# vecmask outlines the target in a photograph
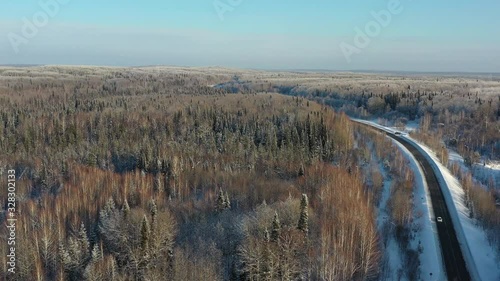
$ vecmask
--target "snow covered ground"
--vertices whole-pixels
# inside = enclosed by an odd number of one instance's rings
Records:
[[[474,179],[486,186],[492,181],[495,183],[495,188],[500,189],[500,163],[491,161],[492,162],[485,163],[485,165],[478,163],[474,164],[471,169],[465,165],[463,157],[453,150],[449,150],[449,163],[455,163],[459,164],[463,172],[471,172]]]
[[[469,270],[471,275],[474,280],[491,281],[496,281],[500,280],[500,257],[494,251],[487,240],[486,235],[482,228],[478,226],[474,219],[468,217],[469,212],[464,202],[464,192],[457,179],[451,173],[448,169],[441,164],[433,151],[427,147],[408,137],[409,136],[403,136],[417,145],[427,156],[431,162],[439,180],[443,186],[447,187],[443,192],[445,196],[448,207],[454,223],[457,236],[461,244],[465,259],[467,264],[471,265]],[[359,120],[354,120],[392,132],[396,131],[395,129],[382,126],[374,122]]]
[[[480,280],[487,281],[496,281],[500,280],[500,259],[487,240],[486,234],[474,219],[469,218],[469,211],[464,202],[464,191],[459,182],[451,173],[448,169],[441,164],[433,151],[424,145],[418,144],[428,155],[432,160],[434,165],[439,171],[438,179],[448,187],[447,190],[443,190],[455,227],[458,238],[462,245],[465,260],[469,264],[468,260],[471,256],[478,275]],[[473,277],[474,272],[470,272]],[[458,221],[458,227],[456,226]]]
[[[423,173],[412,154],[402,145],[395,141],[393,142],[399,147],[415,174],[415,185],[413,206],[414,220],[410,228],[412,229],[412,238],[410,242],[410,248],[419,252],[420,268],[420,280],[433,280],[440,281],[446,278],[443,267],[439,246],[436,227],[430,199],[428,195],[427,185],[424,179]],[[373,154],[372,157],[378,165],[380,171],[384,179],[384,183],[381,198],[378,206],[377,227],[382,236],[384,246],[383,263],[383,274],[380,280],[406,280],[403,274],[405,270],[401,250],[395,238],[390,219],[390,212],[387,205],[391,195],[391,187],[393,182],[390,178],[382,162]]]
[[[384,263],[382,273],[381,280],[398,280],[398,272],[403,269],[402,259],[400,250],[392,232],[389,232],[391,228],[390,216],[387,208],[387,204],[390,197],[391,192],[392,180],[388,179],[387,174],[382,164],[379,164],[380,170],[384,179],[385,179],[381,199],[378,207],[377,228],[382,237],[385,251],[382,258]]]
[[[472,171],[473,177],[477,179],[483,183],[487,185],[490,180],[491,180],[495,183],[495,188],[498,189],[500,188],[500,163],[496,162],[489,162],[491,163],[486,163],[485,165],[478,163],[474,164],[472,167]]]
[[[442,260],[440,252],[439,244],[432,206],[426,181],[422,170],[414,157],[403,145],[396,141],[393,141],[403,153],[404,157],[408,160],[412,170],[414,171],[416,184],[414,191],[414,219],[412,227],[416,232],[415,237],[412,241],[412,248],[421,250],[420,257],[421,267],[420,265],[421,280],[434,280],[438,281],[446,279]]]

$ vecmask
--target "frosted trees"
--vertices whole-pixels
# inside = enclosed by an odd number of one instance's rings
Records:
[[[306,261],[306,255],[309,247],[304,238],[304,232],[298,229],[297,225],[300,215],[299,200],[290,198],[283,202],[274,203],[271,207],[266,204],[260,205],[252,216],[244,220],[244,226],[247,230],[247,237],[239,249],[239,256],[242,266],[242,270],[245,276],[245,280],[291,280],[304,279],[308,270],[308,264]]]
[[[152,274],[151,269],[160,270],[167,274],[171,268],[173,246],[176,226],[173,218],[168,211],[159,210],[154,200],[149,201],[149,212],[136,208],[128,209],[125,200],[123,210],[129,210],[125,212],[116,208],[112,199],[100,213],[99,231],[107,252],[116,257],[117,267],[135,276],[139,279],[144,279],[150,274]],[[108,264],[101,264],[101,266],[111,266]]]
[[[298,229],[306,233],[308,233],[309,229],[308,220],[309,220],[308,211],[308,198],[306,194],[302,194],[301,202],[300,207],[300,216],[298,224]]]
[[[280,235],[281,229],[281,225],[278,214],[276,211],[273,219],[271,235],[271,240],[275,242],[278,241]]]
[[[228,193],[226,192],[225,194],[221,187],[216,202],[216,208],[215,208],[217,212],[221,212],[227,209],[231,209],[231,205]]]
[[[141,238],[140,245],[144,255],[146,256],[147,255],[149,250],[150,228],[149,223],[146,216],[144,215],[141,225]]]
[[[68,245],[64,245],[61,241],[60,248],[60,255],[61,261],[63,268],[71,280],[82,280],[84,271],[87,265],[91,259],[90,245],[88,239],[86,231],[85,226],[82,224],[78,233],[77,237],[70,237],[69,240]]]

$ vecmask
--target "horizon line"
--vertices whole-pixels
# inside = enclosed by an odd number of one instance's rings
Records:
[[[275,72],[301,72],[324,73],[330,72],[343,73],[356,73],[379,74],[434,74],[451,75],[455,74],[482,75],[500,75],[500,72],[476,71],[437,71],[415,70],[374,69],[343,69],[311,68],[263,68],[241,67],[235,67],[219,65],[207,65],[203,66],[187,65],[168,65],[164,64],[154,65],[110,65],[78,64],[0,64],[0,67],[16,67],[21,68],[36,67],[51,66],[58,67],[56,66],[72,67],[70,66],[79,67],[91,67],[114,68],[144,68],[161,67],[194,68],[216,68],[240,70],[262,71]]]

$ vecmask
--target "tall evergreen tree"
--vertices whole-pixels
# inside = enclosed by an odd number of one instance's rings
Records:
[[[226,209],[227,204],[226,201],[226,197],[222,189],[222,187],[219,192],[219,193],[216,204],[216,211],[221,212],[225,209]]]
[[[266,227],[264,231],[264,239],[266,243],[269,242],[270,242],[270,234],[267,227]]]
[[[127,199],[126,200],[125,198],[124,203],[122,207],[122,211],[125,218],[127,218],[129,213],[130,213],[130,209]]]
[[[155,222],[157,216],[158,210],[156,203],[153,199],[151,199],[150,204],[150,211],[153,223],[154,223],[154,220]]]
[[[306,233],[308,233],[309,229],[308,228],[308,198],[306,194],[302,194],[301,202],[300,207],[300,217],[298,223],[298,229]]]
[[[272,224],[271,239],[273,241],[278,241],[280,235],[281,229],[281,224],[277,212],[275,212],[275,213]]]
[[[147,219],[146,215],[144,215],[141,226],[141,248],[146,255],[148,250],[149,245],[150,233],[150,228],[149,223]]]
[[[78,238],[79,242],[81,246],[81,249],[83,253],[88,253],[89,251],[90,244],[88,239],[86,229],[83,223],[82,223],[79,231]]]
[[[91,262],[97,262],[102,259],[102,254],[98,244],[94,244],[91,254]]]

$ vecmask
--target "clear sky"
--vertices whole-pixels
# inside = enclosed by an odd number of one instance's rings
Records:
[[[302,0],[53,0],[1,0],[0,5],[0,64],[75,64],[98,65],[161,65],[220,66],[266,69],[392,70],[433,71],[500,72],[500,0],[455,0],[451,1],[419,0],[380,0],[366,1]],[[366,32],[366,27],[373,27],[368,43],[356,44],[357,29]],[[388,8],[391,1],[400,2],[397,12]],[[392,16],[377,18],[372,15],[381,11]]]

